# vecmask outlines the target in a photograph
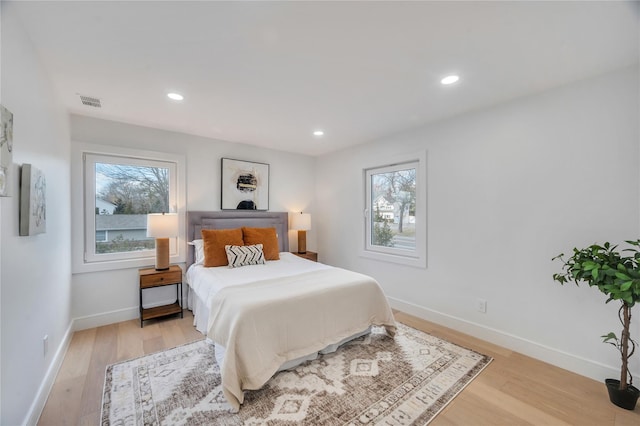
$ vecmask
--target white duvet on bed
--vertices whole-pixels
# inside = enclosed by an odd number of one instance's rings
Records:
[[[287,252],[281,252],[279,261],[268,261],[263,265],[251,265],[238,268],[231,268],[227,266],[215,267],[205,267],[201,265],[191,265],[186,274],[186,280],[190,288],[187,300],[187,305],[194,315],[194,324],[197,330],[206,335],[212,297],[221,289],[225,287],[244,284],[258,280],[262,280],[285,277],[302,273],[326,269],[331,267],[320,263],[309,261]]]

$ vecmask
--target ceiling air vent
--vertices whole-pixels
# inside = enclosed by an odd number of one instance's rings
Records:
[[[100,99],[94,97],[79,95],[82,103],[84,105],[99,108],[101,108],[101,103]]]

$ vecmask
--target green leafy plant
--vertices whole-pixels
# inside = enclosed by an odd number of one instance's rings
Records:
[[[374,214],[374,223],[372,240],[372,244],[380,246],[390,247],[394,247],[393,237],[394,239],[394,233],[391,228],[388,220],[384,218],[377,207],[376,208]]]
[[[603,342],[613,345],[621,354],[620,390],[626,390],[632,385],[633,379],[628,367],[628,361],[635,351],[636,343],[630,336],[631,310],[640,299],[640,239],[635,241],[626,241],[631,247],[621,251],[631,253],[625,257],[618,249],[607,242],[602,245],[595,244],[583,249],[574,248],[572,256],[565,260],[564,253],[552,258],[563,262],[562,273],[553,274],[553,279],[561,284],[571,281],[578,285],[582,282],[591,286],[595,286],[603,293],[608,296],[606,303],[615,300],[621,303],[618,315],[623,327],[619,338],[613,331],[602,336]]]

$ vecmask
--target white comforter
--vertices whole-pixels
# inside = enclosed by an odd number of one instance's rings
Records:
[[[186,274],[186,280],[190,288],[188,300],[188,307],[194,313],[194,324],[197,330],[205,335],[207,331],[212,297],[224,287],[240,285],[260,280],[285,277],[318,270],[326,269],[331,267],[320,263],[309,261],[287,252],[280,252],[280,260],[274,261],[268,261],[263,265],[254,265],[237,268],[230,268],[226,266],[216,267],[205,267],[201,265],[191,265]]]
[[[395,324],[392,312],[378,283],[372,278],[358,273],[303,260],[288,253],[282,253],[280,261],[240,268],[205,268],[206,273],[188,274],[189,283],[210,308],[207,335],[218,345],[225,346],[226,352],[221,370],[224,396],[236,411],[244,399],[243,390],[260,389],[283,363],[320,350],[364,330],[373,325],[383,325],[392,336],[395,331]],[[214,275],[218,284],[212,286],[211,279]],[[260,278],[256,282],[256,270]],[[203,275],[211,275],[207,280]]]

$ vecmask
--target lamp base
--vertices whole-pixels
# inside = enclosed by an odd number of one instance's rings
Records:
[[[169,238],[156,238],[155,242],[156,250],[156,256],[155,269],[158,271],[168,270],[170,268],[169,259]]]
[[[307,253],[306,252],[306,230],[299,230],[298,233],[298,253],[303,254]]]

